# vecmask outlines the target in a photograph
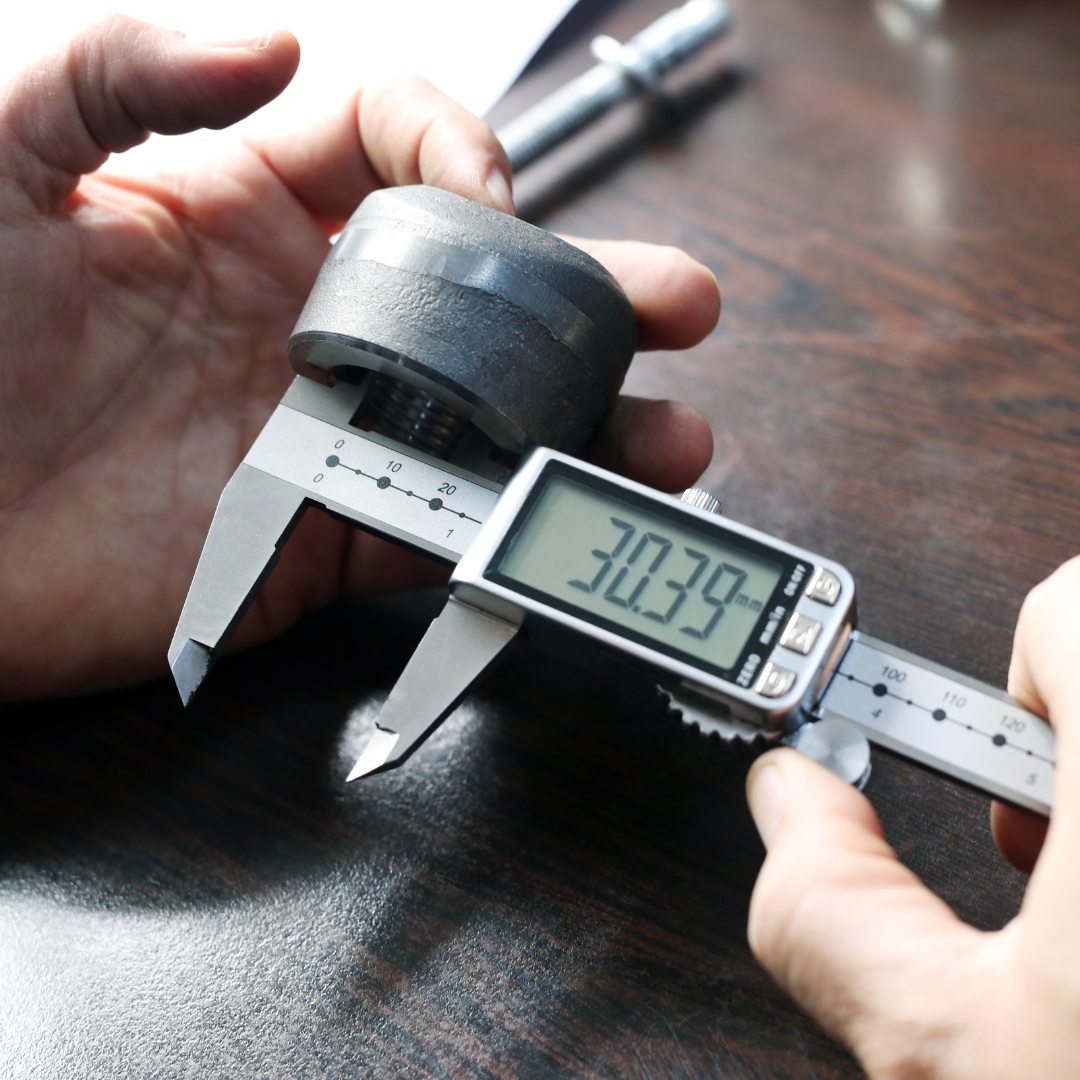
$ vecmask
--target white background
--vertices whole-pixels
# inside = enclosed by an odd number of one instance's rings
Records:
[[[395,74],[422,74],[479,116],[495,103],[575,0],[355,0],[351,3],[330,0],[177,0],[129,0],[113,9],[184,33],[193,40],[218,41],[252,38],[274,29],[290,29],[300,40],[302,55],[299,71],[285,93],[256,114],[225,132],[201,132],[175,137],[152,136],[147,143],[111,160],[105,168],[125,172],[172,170],[228,147],[243,133],[301,127],[314,116],[334,111],[356,87]],[[91,0],[9,1],[5,6],[0,44],[0,81],[7,78],[107,10]]]

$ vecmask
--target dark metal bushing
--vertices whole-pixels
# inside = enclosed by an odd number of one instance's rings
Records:
[[[326,382],[339,377],[355,381],[363,368],[386,374],[437,399],[463,420],[471,421],[499,447],[518,452],[533,444],[573,452],[579,450],[612,407],[638,342],[635,310],[612,275],[586,253],[540,229],[459,196],[424,185],[384,189],[369,195],[351,218],[323,266],[289,343],[290,357],[296,372]]]

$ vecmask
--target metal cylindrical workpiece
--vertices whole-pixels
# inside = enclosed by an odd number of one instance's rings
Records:
[[[451,430],[450,416],[475,425],[498,446],[517,453],[533,444],[578,451],[613,405],[637,344],[638,326],[632,305],[609,272],[579,249],[510,216],[438,189],[419,186],[379,190],[368,197],[350,220],[325,262],[289,343],[290,357],[297,372],[322,380],[359,378],[366,369],[397,381],[378,391],[399,421]],[[449,415],[436,417],[435,402]]]

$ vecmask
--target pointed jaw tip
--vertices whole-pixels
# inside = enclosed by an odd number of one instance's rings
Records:
[[[398,760],[389,761],[390,757],[400,738],[398,733],[376,728],[374,735],[347,777],[345,782],[351,782],[362,777],[393,767],[398,764]]]
[[[201,684],[211,666],[212,656],[211,649],[189,638],[171,663],[172,674],[183,703],[186,707]]]

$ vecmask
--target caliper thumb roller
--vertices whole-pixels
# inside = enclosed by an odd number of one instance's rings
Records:
[[[167,658],[184,704],[189,702],[278,560],[278,553],[305,510],[313,506],[380,536],[454,566],[477,533],[522,454],[533,445],[577,453],[614,404],[638,342],[637,314],[612,274],[587,254],[541,229],[443,190],[418,186],[383,189],[368,196],[353,215],[326,259],[288,344],[296,378],[221,495]]]

